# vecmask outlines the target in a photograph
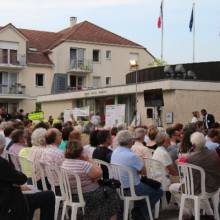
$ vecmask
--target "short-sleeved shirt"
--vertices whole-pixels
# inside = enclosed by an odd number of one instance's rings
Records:
[[[135,154],[133,153],[131,149],[127,148],[128,147],[118,146],[113,152],[111,158],[111,164],[121,165],[126,166],[132,169],[133,174],[134,178],[134,184],[135,186],[139,184],[140,182],[140,177],[138,172],[141,171],[144,166],[144,164],[142,160]],[[127,172],[121,172],[120,174],[122,182],[123,188],[128,188],[129,186],[129,180]]]
[[[60,145],[59,144],[59,149],[63,151],[67,150],[66,149],[67,143],[69,141],[63,140],[62,141]]]
[[[20,160],[20,164],[22,168],[23,173],[29,178],[32,176],[31,169],[31,168],[28,162],[26,161]],[[30,155],[31,148],[27,147],[23,148],[22,148],[19,153],[19,156],[24,158],[27,159],[28,159],[29,153]]]
[[[165,168],[168,166],[173,164],[172,158],[171,157],[166,149],[162,146],[158,147],[157,148],[154,152],[152,159],[159,161],[163,164]],[[160,173],[165,171],[160,167],[156,167],[155,166],[154,171],[155,179],[161,182],[163,178],[164,174],[165,173]],[[165,182],[164,185],[164,189],[168,187],[170,184],[169,174],[167,172],[167,177]]]
[[[134,142],[136,143],[132,146],[131,150],[138,156],[142,159],[147,158],[152,158],[152,152],[140,142]]]
[[[208,138],[206,140],[206,147],[210,150],[214,150],[219,147],[219,144],[212,141]]]
[[[30,148],[30,152],[28,156],[28,160],[32,161],[34,163],[39,162],[41,159],[42,155],[43,155],[46,148],[45,147],[37,146],[33,146]],[[36,170],[36,175],[37,181],[40,180],[41,176],[40,171],[37,167]]]
[[[15,143],[13,144],[12,144],[9,150],[9,153],[11,153],[15,155],[18,155],[21,149],[25,147],[23,144],[19,144]]]
[[[88,174],[90,171],[92,167],[92,164],[86,161],[81,160],[77,159],[66,159],[63,161],[62,168],[63,168],[67,170],[73,171],[73,172],[78,174],[80,178],[81,182],[82,192],[85,193],[95,191],[99,186],[96,181],[95,183],[93,180],[93,179],[88,176]],[[69,178],[71,189],[73,194],[77,192],[76,181],[74,177],[70,175],[70,178]]]
[[[50,145],[45,148],[44,152],[41,157],[40,162],[42,162],[48,165],[57,166],[61,166],[64,159],[64,154],[62,150],[61,150],[57,148],[59,147]],[[58,178],[54,172],[54,177],[53,177],[55,186],[56,185],[59,185],[59,182]],[[48,178],[49,182],[51,182],[50,178]]]
[[[152,159],[160,161],[165,167],[166,167],[170,165],[172,165],[173,162],[167,150],[162,146],[158,147],[157,148],[154,152]]]

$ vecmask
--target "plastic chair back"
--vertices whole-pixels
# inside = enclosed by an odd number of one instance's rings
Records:
[[[188,196],[192,196],[196,195],[194,186],[194,182],[195,178],[200,178],[199,180],[197,179],[197,180],[200,184],[201,194],[199,195],[204,196],[205,196],[206,191],[205,190],[205,174],[204,169],[195,165],[184,163],[186,164],[178,164],[178,169],[181,182],[182,193]]]
[[[147,173],[147,177],[155,180],[161,183],[162,187],[162,189],[166,191],[167,190],[168,182],[167,175],[167,171],[163,164],[160,161],[148,158],[147,158],[145,159],[144,159],[146,171]]]
[[[28,166],[28,169],[31,169],[29,170],[31,173],[32,185],[36,188],[37,188],[37,184],[36,169],[36,165],[31,161],[26,158],[22,157],[19,157],[19,160],[21,164],[24,164]],[[25,173],[26,171],[27,170],[23,168],[25,167],[21,165],[22,172]]]
[[[75,180],[76,188],[76,193],[78,197],[79,202],[81,205],[85,205],[85,201],[84,200],[82,191],[81,182],[79,175],[73,172],[74,171],[67,170],[63,168],[61,168],[61,176],[63,180],[64,186],[64,191],[66,199],[67,202],[68,200],[68,203],[72,203],[73,202],[72,197],[73,191],[72,193],[70,182],[70,178],[73,178]]]
[[[103,166],[107,168],[108,169],[109,179],[111,179],[113,177],[112,172],[112,168],[110,164],[104,161],[96,159],[93,159],[93,162],[94,160],[96,164],[101,168],[101,166]]]
[[[121,198],[125,198],[123,184],[123,176],[127,176],[128,178],[129,185],[129,189],[131,194],[131,197],[136,197],[134,186],[134,177],[132,171],[132,169],[126,166],[120,165],[111,164],[112,169],[112,173],[113,177],[114,178],[120,181],[121,185],[120,190],[118,192]]]
[[[45,170],[45,164],[41,162],[35,162],[36,169],[40,171],[40,177],[42,184],[43,191],[47,191],[48,190],[45,178],[46,177]]]
[[[45,164],[44,166],[45,170],[45,173],[51,186],[51,190],[53,191],[55,195],[57,195],[55,181],[55,177],[59,182],[59,184],[61,195],[62,196],[66,195],[64,193],[64,182],[62,178],[61,169],[60,167],[49,165]]]
[[[8,153],[8,157],[9,159],[12,163],[17,171],[21,171],[21,167],[19,161],[19,156],[11,153]]]

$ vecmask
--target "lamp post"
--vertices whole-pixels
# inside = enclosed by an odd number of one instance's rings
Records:
[[[135,126],[137,126],[137,106],[138,102],[137,91],[138,75],[138,65],[137,60],[130,60],[130,68],[133,69],[133,67],[136,71],[135,72],[135,84],[136,88],[135,93],[135,109],[136,113],[135,118]]]

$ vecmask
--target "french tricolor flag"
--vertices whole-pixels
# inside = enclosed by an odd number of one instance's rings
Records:
[[[160,29],[162,25],[163,19],[163,0],[161,1],[160,10],[160,14],[158,18],[157,25],[158,29]]]

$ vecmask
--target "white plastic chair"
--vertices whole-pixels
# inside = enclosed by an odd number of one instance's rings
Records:
[[[64,184],[65,200],[63,206],[62,215],[61,220],[64,220],[65,215],[67,207],[67,206],[72,208],[71,216],[71,220],[76,220],[77,218],[77,214],[78,208],[82,208],[82,209],[84,213],[85,202],[83,196],[81,184],[80,176],[72,171],[71,171],[61,168],[61,174]],[[73,202],[72,195],[72,193],[69,178],[72,177],[75,179],[76,184],[77,196],[79,201],[77,202]]]
[[[194,201],[194,208],[195,220],[200,220],[200,204],[201,200],[205,200],[209,202],[209,199],[212,199],[214,211],[214,215],[216,220],[219,220],[219,214],[218,210],[219,202],[219,189],[217,192],[211,193],[207,193],[205,187],[205,172],[203,168],[190,164],[178,164],[178,169],[181,182],[181,189],[182,191],[180,209],[179,216],[179,220],[182,220],[184,207],[186,198]],[[193,175],[194,175],[196,171],[199,175],[195,178],[199,178],[200,175],[200,181],[201,192],[199,195],[195,193],[194,186],[194,179]]]
[[[108,163],[104,161],[97,159],[93,159],[93,160],[101,169],[101,166],[103,166],[107,167],[109,175],[109,179],[111,179],[113,177],[112,174],[112,169],[111,164]]]
[[[160,161],[154,159],[146,158],[144,159],[146,171],[147,173],[147,177],[157,181],[161,183],[161,187],[164,193],[162,198],[161,199],[162,204],[162,208],[164,211],[167,207],[166,191],[168,191],[168,186],[169,188],[170,183],[168,180],[167,175],[167,171],[165,167]],[[157,210],[155,210],[155,212],[156,215],[155,218],[159,217],[159,211]],[[156,211],[158,211],[158,216],[156,213],[157,213]]]
[[[51,186],[51,190],[54,192],[56,200],[55,205],[55,212],[54,219],[57,220],[58,218],[58,214],[61,201],[63,201],[65,200],[64,185],[64,181],[63,183],[60,167],[53,166],[45,164],[44,166],[45,170],[45,173]],[[57,178],[58,182],[59,182],[60,194],[57,194],[56,189],[55,180],[56,182],[55,178]]]
[[[4,149],[1,155],[1,157],[7,160],[9,160],[8,155],[8,151],[5,149]]]
[[[128,167],[120,165],[111,164],[113,177],[118,180],[122,183],[122,173],[126,173],[128,175],[129,183],[130,196],[126,196],[124,193],[123,185],[121,183],[121,186],[118,192],[122,200],[123,198],[124,202],[124,213],[123,220],[127,220],[129,215],[129,210],[130,202],[134,201],[141,200],[145,199],[147,204],[150,220],[154,220],[153,219],[151,208],[150,201],[148,196],[137,196],[135,192],[134,183],[134,179],[132,171],[132,169]]]
[[[21,171],[21,167],[19,163],[19,156],[8,152],[7,153],[9,160],[11,160],[12,164],[13,162],[14,167],[17,171]]]
[[[40,177],[42,185],[43,191],[47,191],[48,189],[45,178],[46,178],[45,168],[45,164],[41,162],[34,162],[35,168],[37,171],[38,169],[40,173]]]

